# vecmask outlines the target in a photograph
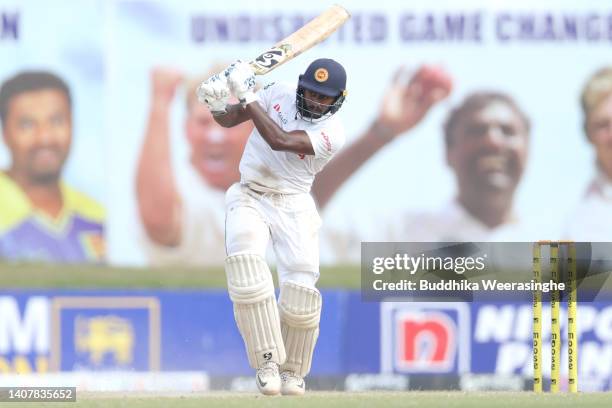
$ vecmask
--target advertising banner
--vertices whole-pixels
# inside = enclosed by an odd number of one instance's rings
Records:
[[[312,59],[333,57],[347,69],[347,99],[338,113],[347,139],[344,147],[317,177],[311,191],[324,221],[320,230],[321,260],[324,264],[358,263],[361,241],[535,241],[541,239],[569,239],[584,241],[611,241],[609,194],[612,171],[602,126],[608,116],[612,8],[599,1],[564,2],[540,1],[489,2],[478,0],[428,2],[394,1],[381,6],[361,0],[346,5],[353,17],[326,41],[257,80],[261,89],[270,82],[287,82],[293,87]],[[250,60],[306,23],[329,5],[319,0],[292,6],[276,0],[256,5],[242,0],[226,4],[157,1],[89,0],[77,3],[60,0],[47,3],[4,1],[0,3],[0,81],[5,84],[0,169],[2,195],[11,198],[0,206],[0,258],[70,262],[109,262],[116,265],[220,265],[224,257],[224,193],[239,180],[238,163],[253,125],[249,122],[229,129],[216,125],[206,107],[197,103],[194,92],[199,83],[237,59]],[[24,123],[44,131],[23,145]],[[28,97],[36,103],[38,116],[24,117],[23,110]],[[58,112],[41,111],[48,106],[60,107]]]
[[[258,80],[262,87],[271,82],[287,82],[294,85],[310,61],[323,57],[335,58],[348,70],[347,99],[338,113],[345,127],[346,145],[316,178],[312,191],[323,220],[321,232],[321,261],[326,264],[358,262],[360,241],[533,241],[541,239],[608,240],[610,228],[604,227],[609,209],[598,192],[590,202],[584,195],[591,189],[606,191],[606,177],[595,163],[596,148],[584,132],[581,96],[590,77],[609,65],[611,9],[596,0],[576,3],[532,2],[440,1],[426,4],[408,1],[386,2],[383,6],[356,0],[347,6],[353,17],[328,40]],[[237,168],[241,151],[251,129],[249,125],[227,129],[217,126],[206,111],[193,102],[197,83],[237,59],[250,60],[325,9],[327,2],[315,1],[289,7],[284,2],[213,4],[197,2],[170,3],[117,1],[111,15],[109,90],[113,164],[110,175],[112,201],[109,221],[110,261],[117,264],[152,265],[182,264],[193,265],[221,264],[223,257],[224,191],[239,179]],[[493,138],[477,136],[489,129],[499,134]]]
[[[248,366],[243,344],[235,325],[231,304],[226,293],[219,291],[24,291],[18,294],[4,291],[0,295],[0,373],[60,373],[81,372],[104,374],[115,371],[152,372],[202,372],[210,376],[212,388],[239,387],[238,378],[252,378],[252,369]],[[426,302],[361,302],[359,292],[328,290],[322,292],[325,303],[311,376],[317,388],[376,386],[380,388],[435,388],[444,385],[456,388],[461,387],[461,380],[484,376],[491,379],[513,379],[526,388],[532,375],[532,304],[505,301],[492,303]],[[582,302],[578,309],[578,368],[580,389],[586,391],[612,389],[612,307],[609,301]],[[542,316],[543,371],[546,378],[550,375],[550,308],[544,304]],[[564,356],[561,363],[561,383],[567,380],[567,363]],[[563,305],[560,319],[563,334],[566,330],[566,310]],[[565,333],[562,337],[562,357],[566,354]]]
[[[106,69],[103,40],[105,2],[94,0],[79,1],[55,0],[51,2],[21,1],[0,1],[0,117],[2,138],[0,147],[0,259],[52,262],[82,262],[103,263],[106,259],[107,148],[105,91]]]

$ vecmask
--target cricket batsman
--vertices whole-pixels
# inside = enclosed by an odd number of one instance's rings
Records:
[[[208,105],[216,122],[225,127],[232,127],[251,119],[254,125],[240,162],[241,180],[229,188],[226,194],[225,263],[229,295],[233,303],[236,322],[244,341],[250,365],[256,370],[256,384],[264,395],[303,395],[305,390],[304,378],[310,371],[315,344],[318,336],[322,302],[321,295],[315,286],[319,276],[319,257],[318,236],[321,220],[310,192],[314,177],[343,145],[345,138],[340,121],[334,114],[341,108],[346,96],[346,72],[338,62],[330,59],[317,59],[309,65],[295,86],[271,83],[255,94],[255,76],[249,64],[239,61],[201,84],[197,91],[199,101]],[[271,273],[265,259],[266,249],[270,238],[276,256],[280,295],[277,303]],[[227,104],[231,95],[239,100],[240,104]]]

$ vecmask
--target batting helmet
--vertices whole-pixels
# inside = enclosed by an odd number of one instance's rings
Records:
[[[296,99],[297,110],[303,118],[309,118],[313,119],[313,113],[307,109],[304,99],[304,90],[308,90],[323,95],[336,98],[323,115],[329,117],[338,111],[345,99],[347,93],[346,88],[346,84],[347,78],[345,69],[337,62],[331,59],[322,58],[314,61],[309,65],[304,73],[299,78]]]

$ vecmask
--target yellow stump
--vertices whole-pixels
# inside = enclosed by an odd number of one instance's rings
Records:
[[[542,392],[542,381],[541,358],[542,347],[541,342],[542,320],[541,322],[542,312],[542,296],[541,291],[536,289],[533,293],[533,375],[533,392]],[[533,278],[536,283],[541,283],[541,248],[539,243],[534,243],[533,248]]]
[[[578,353],[577,310],[577,280],[576,278],[577,272],[576,249],[575,244],[571,243],[568,246],[568,271],[567,288],[568,292],[567,301],[568,325],[568,383],[569,391],[575,394],[578,390],[578,367],[577,363]]]
[[[560,311],[560,294],[558,290],[552,290],[551,293],[551,382],[550,391],[554,393],[559,391],[560,369],[561,338],[559,317]],[[558,243],[550,243],[550,256],[551,280],[556,283],[560,283],[559,274],[559,247]]]

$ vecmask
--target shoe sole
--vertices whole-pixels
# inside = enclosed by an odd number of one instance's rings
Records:
[[[305,391],[305,390],[302,389],[298,390],[285,390],[281,389],[281,394],[285,396],[300,396],[304,395]]]

